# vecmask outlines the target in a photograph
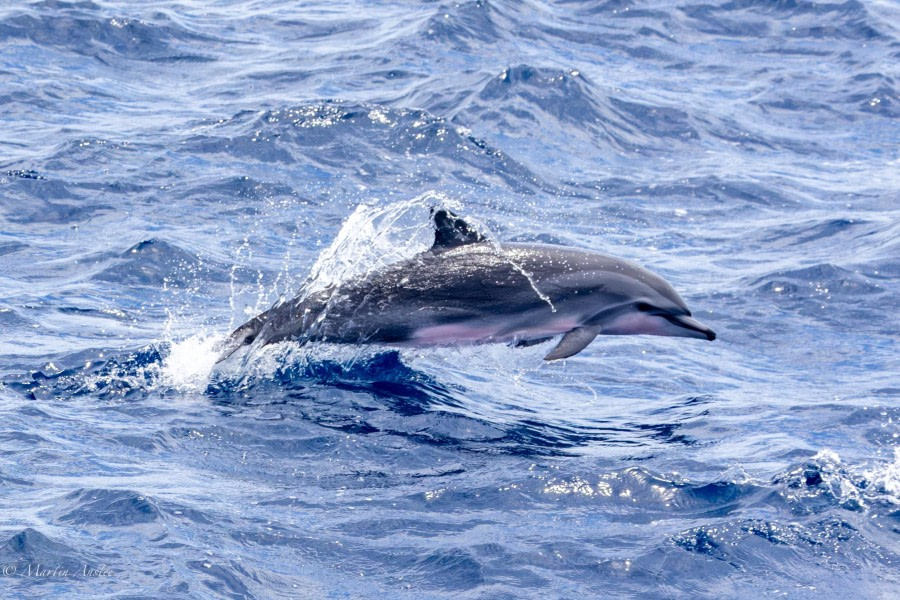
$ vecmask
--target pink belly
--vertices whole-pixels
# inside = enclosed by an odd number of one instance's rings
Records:
[[[580,325],[576,319],[559,319],[533,327],[523,327],[510,331],[506,325],[474,325],[462,323],[432,326],[417,330],[408,342],[415,345],[438,345],[469,344],[495,342],[507,342],[516,340],[549,337],[568,332]]]
[[[442,345],[476,343],[483,341],[489,341],[500,332],[497,327],[491,326],[474,327],[462,324],[450,324],[423,328],[416,331],[409,341],[414,344],[429,345]]]

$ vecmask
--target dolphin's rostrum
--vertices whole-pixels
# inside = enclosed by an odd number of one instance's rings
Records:
[[[348,344],[380,344],[398,346],[431,346],[504,342],[527,346],[564,334],[559,344],[545,356],[545,360],[563,359],[579,353],[599,334],[645,334],[714,340],[717,334],[693,318],[685,303],[666,280],[630,261],[593,252],[552,245],[489,242],[473,227],[443,207],[432,211],[435,233],[434,246],[412,258],[336,285],[277,305],[234,330],[217,360],[221,362],[242,346],[294,340],[300,343],[315,341]]]

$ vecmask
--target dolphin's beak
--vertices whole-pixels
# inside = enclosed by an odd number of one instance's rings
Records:
[[[241,347],[249,344],[254,341],[265,324],[268,316],[268,311],[257,316],[235,330],[221,348],[220,354],[215,364],[217,364],[225,360]]]
[[[665,317],[669,322],[686,331],[678,333],[680,337],[691,337],[713,341],[717,337],[715,332],[700,322],[688,316],[666,314]]]

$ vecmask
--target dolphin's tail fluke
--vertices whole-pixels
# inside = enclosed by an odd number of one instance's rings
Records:
[[[268,311],[257,316],[235,330],[226,341],[216,362],[217,364],[225,360],[241,347],[250,344],[255,341],[266,322],[268,315]]]

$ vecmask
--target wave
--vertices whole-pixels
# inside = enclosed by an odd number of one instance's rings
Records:
[[[855,0],[850,0],[836,3],[795,0],[783,0],[776,2],[761,2],[757,0],[739,0],[725,3],[718,6],[707,4],[694,4],[685,6],[680,9],[686,16],[698,22],[697,29],[707,34],[721,36],[770,38],[782,35],[789,38],[873,40],[884,37],[863,4]],[[791,24],[786,28],[776,24]]]
[[[163,12],[157,12],[152,21],[119,16],[109,17],[101,6],[92,2],[53,2],[34,3],[7,16],[0,23],[0,42],[27,40],[40,47],[77,55],[92,57],[107,64],[120,59],[155,62],[177,62],[181,61],[208,62],[216,60],[199,50],[221,40],[189,30],[175,21]]]
[[[413,177],[425,188],[450,183],[471,184],[472,180],[465,166],[481,174],[487,182],[498,178],[519,192],[533,194],[541,185],[537,175],[466,130],[424,110],[398,109],[376,105],[346,102],[327,102],[265,111],[240,113],[222,123],[204,127],[202,132],[186,140],[187,150],[202,155],[239,157],[245,160],[284,164],[307,169],[312,176],[328,179],[330,172],[354,165],[348,180],[365,188],[398,176]],[[372,157],[386,155],[397,159],[374,164]],[[421,160],[430,161],[428,170],[422,168]]]

